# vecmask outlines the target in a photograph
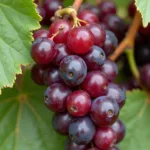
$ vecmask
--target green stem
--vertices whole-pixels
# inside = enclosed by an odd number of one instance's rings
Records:
[[[126,54],[130,67],[130,68],[132,72],[132,73],[137,80],[139,81],[139,73],[134,57],[134,53],[133,49],[128,49],[126,50]]]

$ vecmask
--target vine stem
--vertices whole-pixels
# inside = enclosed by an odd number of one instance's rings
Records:
[[[126,50],[126,54],[129,64],[130,64],[130,68],[133,75],[136,79],[137,80],[140,82],[139,79],[140,76],[139,73],[134,57],[134,50],[132,49],[128,49]]]
[[[74,1],[73,5],[72,5],[74,9],[76,9],[77,12],[78,10],[79,9],[81,4],[82,4],[83,0],[74,0]]]
[[[142,21],[141,16],[141,14],[137,11],[133,21],[129,29],[125,38],[124,39],[119,45],[116,50],[110,57],[111,60],[114,61],[127,49],[130,48],[128,49],[133,49],[134,47],[134,43],[136,35],[137,32],[141,24],[141,19]]]

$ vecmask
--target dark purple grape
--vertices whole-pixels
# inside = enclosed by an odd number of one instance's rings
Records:
[[[95,127],[92,121],[89,117],[79,117],[81,118],[77,118],[73,119],[72,123],[69,126],[69,135],[72,141],[76,143],[77,144],[81,145],[85,145],[91,142],[95,133]]]
[[[71,139],[68,139],[65,145],[65,150],[87,150],[87,147],[89,146],[85,145],[78,145],[70,140]]]
[[[106,16],[106,17],[103,22],[106,26],[107,28],[108,29],[112,31],[117,37],[120,42],[124,37],[126,32],[126,25],[123,19],[122,20],[119,16],[115,15],[110,15]]]
[[[85,10],[89,10],[94,13],[98,16],[100,15],[100,8],[99,10],[98,6],[93,5],[89,3],[84,3],[80,6],[79,11],[79,13]]]
[[[72,54],[71,53],[67,46],[65,44],[61,43],[60,44],[56,44],[54,48],[57,50],[57,54],[54,60],[53,59],[53,64],[59,66],[61,61],[67,56]]]
[[[135,2],[136,1],[132,0],[129,5],[128,8],[128,10],[129,16],[133,18],[136,12],[136,9]]]
[[[33,36],[35,40],[39,38],[44,38],[42,37],[48,38],[49,31],[45,29],[40,29],[36,31],[35,31],[33,35]]]
[[[55,113],[52,120],[52,125],[55,130],[56,131],[61,134],[66,135],[68,134],[69,123],[70,125],[72,118],[68,113]]]
[[[37,7],[36,9],[39,14],[42,18],[42,20],[44,20],[46,16],[46,13],[44,8],[42,7]]]
[[[101,48],[97,46],[92,46],[94,47],[91,47],[90,51],[84,55],[83,55],[82,59],[83,58],[86,63],[89,70],[96,70],[100,69],[101,66],[105,63],[106,57],[105,53],[102,48]]]
[[[140,29],[139,30],[140,34],[142,34],[144,36],[149,37],[150,33],[150,23],[146,26],[148,27],[145,27],[141,25]]]
[[[51,67],[47,69],[44,73],[44,81],[45,85],[50,85],[54,83],[60,83],[62,81],[60,77],[59,71],[60,70],[54,67]]]
[[[150,63],[150,47],[149,49],[148,45],[144,44],[145,45],[140,45],[139,47],[139,45],[135,47],[135,49],[134,54],[137,65],[142,66],[148,63]]]
[[[98,128],[94,137],[94,142],[98,148],[104,150],[108,150],[115,145],[116,140],[117,138],[115,133],[111,127],[102,127]]]
[[[101,47],[103,46],[106,39],[106,34],[105,30],[101,25],[92,23],[88,25],[89,30],[92,32],[94,39],[94,44]]]
[[[104,48],[105,53],[107,56],[113,53],[115,50],[118,44],[118,40],[114,33],[108,30],[106,30],[106,39],[104,43],[103,50]]]
[[[114,62],[110,60],[106,60],[104,64],[101,68],[100,71],[102,71],[105,75],[107,78],[109,82],[111,82],[117,77],[118,73],[118,68],[116,64],[115,62],[114,64]]]
[[[125,126],[121,120],[118,120],[112,125],[112,129],[115,131],[117,138],[116,144],[120,143],[124,138],[125,137],[125,133],[126,131]]]
[[[148,89],[149,91],[150,89],[150,64],[146,64],[148,65],[144,65],[140,70],[140,79],[144,87]]]
[[[31,55],[35,62],[39,64],[48,64],[55,58],[56,54],[56,50],[54,48],[54,42],[47,38],[39,38],[33,42],[31,50]]]
[[[31,77],[34,82],[39,85],[44,85],[44,76],[43,75],[45,71],[46,70],[42,68],[38,65],[36,64],[32,67],[31,72]]]
[[[112,14],[116,14],[116,8],[115,3],[111,2],[113,1],[107,0],[102,2],[101,2],[99,6],[100,12],[100,16],[99,16],[101,21],[102,19],[103,21],[103,17],[104,18],[108,15]]]
[[[117,119],[119,115],[119,107],[117,103],[112,99],[108,97],[104,96],[102,96],[97,98],[93,101],[90,113],[90,115],[92,119],[96,124],[96,125],[101,126],[108,126],[113,124]]]
[[[59,83],[54,83],[56,84],[53,84],[47,88],[46,92],[45,90],[44,99],[45,104],[51,111],[58,112],[65,112],[67,110],[66,105],[67,98],[68,96],[71,92],[71,91],[68,87],[64,85]]]
[[[108,90],[106,96],[111,98],[112,99],[116,101],[120,108],[122,108],[124,106],[126,98],[126,94],[125,90],[120,88],[117,84],[110,83],[108,86]]]
[[[98,97],[106,94],[107,89],[108,81],[104,74],[99,71],[91,71],[93,72],[88,72],[88,73],[84,81],[81,86],[83,90],[84,90],[89,93],[90,96],[96,98],[94,97]]]
[[[74,55],[69,55],[71,56],[67,56],[61,61],[59,71],[60,69],[60,75],[63,80],[67,85],[72,86],[76,86],[81,84],[85,78],[87,73],[87,67],[83,59],[78,56]]]
[[[128,82],[128,90],[139,89],[141,89],[141,86],[138,80],[136,80],[133,76]]]
[[[50,23],[51,16],[52,18],[57,10],[58,10],[59,6],[62,6],[62,2],[59,0],[45,0],[44,3],[43,7],[44,7],[46,14],[46,18],[45,22],[48,23]]]

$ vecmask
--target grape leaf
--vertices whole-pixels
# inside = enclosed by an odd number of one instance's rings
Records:
[[[127,131],[126,136],[124,140],[121,145],[121,149],[124,150],[149,150],[150,148],[150,144],[149,140],[150,134],[150,104],[147,100],[147,96],[145,92],[138,90],[134,90],[136,91],[130,92],[127,95],[127,101],[124,108],[121,111],[121,120],[123,120],[126,125]]]
[[[12,87],[15,79],[15,75],[21,73],[21,65],[26,65],[32,62],[32,60],[30,54],[30,47],[32,39],[31,32],[29,31],[33,30],[38,29],[40,26],[38,22],[40,21],[40,17],[37,13],[35,9],[35,4],[33,4],[33,0],[0,0],[0,89],[4,87]]]
[[[150,0],[135,0],[135,4],[136,4],[138,10],[141,12],[143,20],[143,25],[146,27],[150,21],[150,10],[149,12],[150,8]]]
[[[23,79],[22,84],[18,86],[16,83],[14,86],[14,88],[10,89],[8,88],[3,90],[3,93],[0,99],[0,150],[63,150],[64,148],[64,137],[57,135],[53,129],[52,128],[51,123],[52,113],[45,106],[43,100],[43,93],[46,87],[41,87],[36,85],[31,81],[29,72],[27,72]],[[22,82],[17,82],[20,83]]]

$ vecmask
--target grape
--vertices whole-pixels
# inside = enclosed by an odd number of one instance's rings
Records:
[[[108,86],[108,90],[106,96],[111,98],[112,99],[116,101],[120,108],[122,108],[123,107],[125,103],[126,95],[125,90],[121,89],[117,84],[110,83]]]
[[[116,48],[118,44],[118,40],[114,33],[108,30],[106,30],[106,39],[104,43],[103,48],[107,56],[113,53]]]
[[[102,48],[101,50],[101,48],[97,46],[93,46],[92,48],[91,46],[90,52],[86,53],[88,54],[83,55],[83,57],[82,57],[86,63],[89,70],[96,70],[100,69],[101,66],[105,63],[106,57],[105,53],[104,52]]]
[[[54,83],[56,84],[53,84],[46,89],[44,96],[44,100],[45,104],[48,108],[49,109],[52,111],[57,112],[65,112],[67,110],[66,105],[67,98],[68,96],[71,92],[71,91],[68,87],[64,85],[59,83]]]
[[[87,67],[83,59],[78,56],[74,55],[69,55],[71,56],[67,56],[61,61],[59,69],[60,71],[60,75],[63,80],[67,85],[72,86],[76,86],[81,84],[85,78],[87,73]]]
[[[139,82],[140,81],[138,81],[133,77],[129,80],[128,85],[128,90],[139,89],[141,88],[141,86]]]
[[[137,48],[142,45],[146,44],[147,40],[147,38],[143,36],[138,32],[136,34],[135,44],[135,48]],[[149,43],[149,42],[148,41],[148,43]]]
[[[148,27],[141,26],[139,30],[140,33],[144,36],[145,36],[149,37],[150,33],[150,23],[146,26]]]
[[[92,33],[94,37],[94,44],[101,47],[104,45],[106,38],[106,33],[104,29],[101,25],[92,23],[93,24],[89,24],[88,27],[89,29]]]
[[[120,42],[123,38],[124,38],[126,29],[126,25],[123,19],[122,20],[119,16],[115,15],[109,15],[105,17],[103,23],[104,21],[105,26],[106,24],[107,29],[111,30],[117,37]]]
[[[68,39],[67,44],[70,50],[75,53],[78,54],[84,54],[88,52],[89,52],[90,48],[92,47],[94,43],[93,39],[93,35],[91,31],[86,27],[84,27],[80,26],[82,27],[78,27],[71,29],[71,30],[68,35]]]
[[[44,76],[43,75],[45,71],[45,69],[41,68],[39,65],[35,64],[32,68],[31,73],[31,77],[34,82],[39,85],[44,85]]]
[[[150,77],[150,64],[147,64],[143,66],[140,70],[140,79],[144,87],[148,89],[149,91],[150,89],[150,79],[149,81]]]
[[[87,150],[87,145],[78,145],[70,140],[71,139],[68,139],[65,146],[65,150]]]
[[[133,18],[136,12],[136,9],[135,2],[136,1],[132,0],[128,7],[128,10],[129,16]]]
[[[95,127],[93,123],[89,117],[81,117],[73,119],[72,123],[70,123],[69,128],[69,135],[72,141],[76,143],[77,144],[81,145],[85,145],[91,142],[95,133]]]
[[[108,15],[112,14],[116,14],[116,8],[115,4],[111,1],[108,0],[106,1],[101,2],[99,6],[100,12],[100,20],[101,20],[107,16]]]
[[[90,115],[93,121],[99,126],[107,126],[111,125],[117,120],[119,113],[119,107],[117,103],[112,99],[108,97],[104,96],[102,96],[97,98],[93,101],[90,113]]]
[[[150,47],[149,49],[148,45],[144,44],[146,45],[142,45],[135,47],[135,51],[134,54],[136,62],[139,66],[142,66],[148,63],[150,63]]]
[[[49,24],[50,20],[50,18],[54,16],[55,11],[57,11],[60,5],[61,6],[62,6],[62,2],[59,0],[45,0],[45,1],[43,6],[46,12],[46,18]]]
[[[67,99],[67,104],[68,112],[73,116],[80,117],[85,115],[90,111],[91,105],[91,99],[88,93],[82,90],[77,90],[79,91],[75,91],[70,94]]]
[[[71,53],[67,46],[65,44],[61,43],[60,44],[56,44],[54,48],[57,50],[57,54],[54,60],[53,59],[53,64],[57,66],[59,66],[61,61],[67,56],[72,54]]]
[[[49,31],[49,37],[52,37],[55,33],[60,32],[53,38],[55,39],[53,39],[55,43],[67,43],[67,40],[68,34],[71,28],[71,23],[70,25],[69,21],[63,19],[59,19],[55,21],[51,24]]]
[[[69,134],[68,133],[69,124],[71,123],[72,117],[67,113],[55,113],[52,120],[52,125],[55,130],[56,131],[60,134],[65,135]]]
[[[46,16],[46,13],[44,8],[42,7],[37,7],[36,9],[39,14],[42,18],[42,20],[44,20]]]
[[[90,96],[96,98],[94,97],[98,97],[106,94],[108,82],[104,74],[103,74],[99,71],[91,71],[93,72],[88,72],[86,77],[81,86],[83,90],[84,90],[90,94]]]
[[[94,13],[98,16],[100,15],[100,8],[99,10],[98,6],[93,5],[89,3],[84,3],[80,6],[79,11],[79,13],[85,10],[89,10]]]
[[[100,70],[104,73],[107,78],[109,82],[112,82],[116,77],[118,73],[118,68],[116,64],[112,61],[110,60],[106,60],[103,66],[102,66]]]
[[[120,143],[123,139],[125,136],[125,127],[121,120],[117,120],[112,126],[112,129],[115,131],[117,138],[116,144]]]
[[[35,62],[39,64],[48,64],[55,58],[56,54],[56,50],[54,48],[54,42],[46,38],[39,38],[33,42],[31,50],[31,55]]]
[[[54,83],[60,83],[61,81],[60,74],[59,73],[59,69],[58,69],[54,67],[51,67],[47,69],[44,73],[44,81],[45,85],[50,85]]]
[[[97,129],[96,132],[95,136],[94,137],[94,142],[98,148],[106,150],[109,149],[114,146],[115,143],[117,138],[115,133],[111,127],[101,127]]]
[[[99,22],[99,18],[97,17],[95,13],[94,13],[89,10],[85,10],[83,11],[78,14],[78,18],[85,21],[90,24],[91,23],[98,23]],[[86,24],[82,23],[80,24],[84,25]]]
[[[44,38],[42,37],[48,38],[49,31],[45,29],[40,29],[36,31],[35,31],[33,35],[33,36],[35,40],[39,38]]]

